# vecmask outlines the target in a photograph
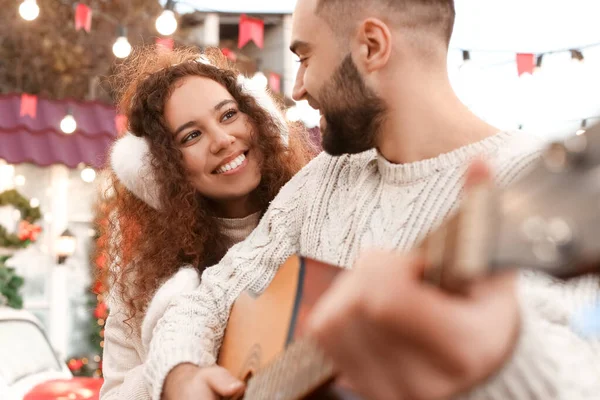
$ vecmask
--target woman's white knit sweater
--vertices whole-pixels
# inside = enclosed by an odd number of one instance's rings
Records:
[[[198,288],[175,297],[155,328],[147,361],[144,366],[146,380],[153,400],[159,400],[165,378],[172,368],[187,361],[201,366],[214,365],[231,307],[241,291],[262,292],[268,285],[278,268],[290,255],[297,253],[350,269],[360,250],[374,246],[406,251],[444,220],[459,203],[465,169],[471,159],[481,155],[491,161],[498,183],[503,186],[521,175],[538,156],[543,142],[522,132],[499,134],[432,159],[401,165],[389,163],[375,151],[337,157],[321,154],[284,186],[248,239],[231,248],[219,264],[206,270]],[[586,278],[564,283],[529,274],[521,280],[523,327],[518,345],[512,358],[498,374],[465,396],[475,399],[597,399],[600,392],[600,347],[598,342],[580,338],[568,327],[569,316],[581,306],[594,302],[599,296],[598,279]]]
[[[163,315],[172,297],[181,293],[197,288],[199,284],[199,277],[197,271],[190,267],[184,267],[158,289],[147,309],[141,326],[136,326],[132,320],[128,322],[133,328],[124,323],[125,317],[122,306],[118,299],[113,296],[109,301],[110,314],[106,321],[104,342],[103,363],[104,382],[100,395],[100,400],[149,400],[150,396],[143,378],[143,363],[145,362],[153,330],[157,322]],[[229,247],[245,239],[257,225],[260,218],[260,213],[256,213],[244,218],[219,220],[220,229],[228,241]]]

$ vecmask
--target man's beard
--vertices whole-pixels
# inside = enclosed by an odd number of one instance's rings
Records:
[[[330,81],[321,89],[318,101],[326,122],[326,126],[322,127],[322,147],[328,153],[335,156],[345,154],[356,154],[374,148],[379,131],[386,112],[386,108],[383,102],[371,89],[367,88],[359,72],[350,55],[347,55],[333,74]]]

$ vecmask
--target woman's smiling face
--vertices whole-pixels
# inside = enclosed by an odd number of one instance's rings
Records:
[[[260,162],[262,155],[253,144],[254,127],[248,116],[240,111],[237,102],[225,87],[211,79],[197,76],[190,76],[179,80],[165,106],[165,118],[177,145],[183,153],[184,164],[189,176],[189,180],[199,193],[208,198],[217,202],[226,202],[242,200],[258,187],[261,180]]]

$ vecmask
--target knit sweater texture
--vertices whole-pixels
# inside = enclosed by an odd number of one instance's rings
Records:
[[[409,251],[459,206],[467,164],[477,156],[489,160],[498,186],[507,185],[526,172],[539,156],[544,144],[540,139],[522,132],[502,132],[485,139],[431,159],[405,164],[391,164],[374,149],[360,154],[335,157],[321,153],[284,186],[250,236],[230,249],[219,264],[207,269],[198,288],[175,296],[154,330],[147,361],[143,365],[145,379],[153,399],[159,400],[166,375],[181,362],[207,366],[215,364],[232,304],[241,293],[246,290],[259,294],[266,288],[282,263],[293,254],[299,254],[350,269],[361,250],[374,247]],[[595,302],[599,297],[598,278],[580,278],[564,283],[537,274],[523,273],[520,282],[520,300],[522,315],[522,331],[513,355],[498,373],[461,397],[472,399],[593,399],[600,393],[600,343],[579,337],[569,327],[570,316],[581,307]]]
[[[136,325],[133,320],[125,323],[126,316],[120,299],[114,295],[110,296],[109,304],[110,314],[106,321],[103,354],[103,369],[104,381],[100,395],[100,400],[149,400],[150,396],[143,377],[143,365],[146,360],[153,329],[164,313],[169,304],[172,297],[184,292],[197,288],[200,282],[197,270],[189,266],[184,266],[158,289],[147,308],[141,325]],[[220,230],[227,241],[227,245],[231,246],[243,240],[257,225],[260,218],[260,213],[256,213],[244,218],[228,219],[223,218],[219,219]]]

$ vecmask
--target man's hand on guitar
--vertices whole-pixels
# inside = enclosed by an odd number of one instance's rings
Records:
[[[201,368],[191,364],[180,364],[174,368],[167,376],[164,386],[162,400],[196,400],[200,399],[205,400],[217,400],[223,397],[230,397],[242,393],[244,389],[244,383],[232,376],[226,369],[217,366]]]
[[[355,265],[355,270],[341,277],[316,307],[311,320],[309,334],[314,335],[325,352],[334,362],[341,375],[355,390],[366,398],[376,400],[399,399],[432,399],[449,398],[471,388],[496,372],[510,356],[518,337],[519,321],[515,274],[488,277],[470,286],[467,293],[459,295],[449,293],[420,281],[423,263],[418,257],[384,252],[376,252],[363,255]]]

